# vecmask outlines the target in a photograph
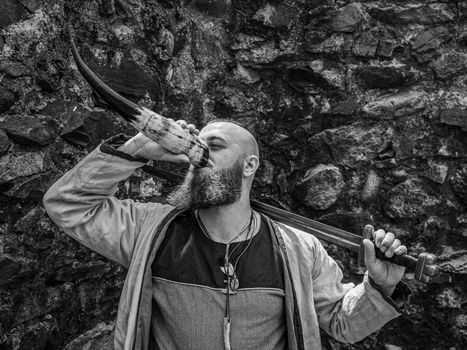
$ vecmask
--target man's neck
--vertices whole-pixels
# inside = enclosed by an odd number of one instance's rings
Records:
[[[233,240],[235,241],[244,240],[249,230],[245,230],[244,233],[237,237],[236,236],[250,223],[252,212],[249,200],[243,200],[241,199],[231,205],[221,206],[198,210],[198,215],[209,234],[212,240],[222,243],[227,243]]]

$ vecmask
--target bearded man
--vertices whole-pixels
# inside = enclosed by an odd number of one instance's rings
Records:
[[[88,247],[128,268],[127,276],[120,300],[115,330],[114,349],[141,349],[264,349],[271,350],[320,349],[320,328],[339,341],[352,343],[362,339],[402,313],[399,307],[404,293],[400,283],[404,268],[376,259],[373,243],[365,239],[365,261],[368,271],[361,284],[342,283],[342,272],[315,237],[299,231],[292,231],[250,208],[250,192],[254,176],[259,164],[259,151],[255,139],[246,129],[232,122],[211,122],[199,132],[194,126],[179,120],[180,125],[204,140],[209,148],[209,162],[206,168],[190,168],[183,184],[168,197],[168,204],[138,203],[131,200],[119,200],[114,197],[118,182],[125,179],[149,160],[164,160],[174,162],[188,162],[187,156],[172,154],[140,133],[123,144],[115,140],[101,145],[53,185],[44,197],[44,205],[51,218],[67,233]],[[391,233],[379,230],[374,233],[375,245],[389,257],[406,253],[406,248]]]

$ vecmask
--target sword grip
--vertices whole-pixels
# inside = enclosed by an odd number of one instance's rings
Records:
[[[375,252],[376,258],[385,261],[401,266],[411,269],[415,269],[417,264],[417,259],[407,254],[399,255],[394,255],[390,258],[386,257],[384,253],[380,251],[380,249],[375,246]]]
[[[407,254],[399,255],[394,255],[390,258],[386,257],[384,253],[374,245],[375,253],[376,258],[385,261],[405,267],[415,272],[414,277],[417,280],[428,284],[440,271],[436,265],[436,256],[428,253],[422,253],[416,258]],[[364,260],[364,252],[363,239],[368,239],[374,242],[373,237],[374,228],[370,225],[366,225],[363,232],[362,237],[359,254],[359,266],[365,267]]]

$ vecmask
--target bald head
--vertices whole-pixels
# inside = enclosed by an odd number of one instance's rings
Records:
[[[258,145],[254,137],[248,130],[241,126],[235,123],[226,121],[216,121],[208,124],[201,130],[201,134],[204,134],[206,132],[210,132],[217,133],[227,138],[229,142],[236,144],[241,151],[239,155],[242,159],[252,155],[259,158],[259,150]]]

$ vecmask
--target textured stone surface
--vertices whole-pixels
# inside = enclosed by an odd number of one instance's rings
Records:
[[[85,349],[102,350],[113,350],[113,330],[115,326],[115,323],[108,324],[100,323],[92,329],[81,335],[68,344],[63,350],[81,350]]]
[[[350,168],[355,168],[367,164],[376,158],[379,151],[384,142],[385,128],[381,126],[372,127],[345,126],[339,128],[329,129],[313,136],[308,141],[312,150],[312,154],[318,157],[325,156],[323,153],[325,153],[336,161],[340,165]]]
[[[366,179],[362,192],[361,196],[363,201],[367,202],[371,200],[377,196],[378,192],[378,190],[382,182],[382,180],[374,170],[370,170]]]
[[[8,111],[13,104],[14,104],[17,99],[17,98],[13,91],[3,86],[0,86],[0,113],[2,113]]]
[[[2,0],[2,11],[0,11],[0,27],[5,27],[22,19],[27,15],[27,9],[19,1],[13,0]]]
[[[51,168],[52,164],[46,152],[17,152],[15,153],[8,153],[0,158],[0,181],[9,181],[17,178],[31,175],[43,172]]]
[[[429,191],[419,179],[409,179],[392,188],[389,192],[385,207],[385,211],[388,216],[395,219],[413,219],[425,215],[431,210],[435,209],[437,205],[441,204],[440,199],[429,192]]]
[[[0,129],[0,156],[4,155],[8,150],[10,146],[9,140],[7,135],[4,131]]]
[[[434,4],[430,4],[402,6],[392,6],[382,7],[376,6],[368,10],[369,14],[376,19],[389,24],[436,24],[450,21],[456,18],[452,8],[448,4],[440,3],[436,3]]]
[[[337,201],[342,190],[345,184],[340,169],[334,165],[328,165],[320,164],[313,168],[309,169],[296,185],[294,189],[294,195],[306,205],[316,210],[324,210],[330,208]]]
[[[340,32],[354,32],[357,28],[359,24],[363,19],[363,14],[358,5],[354,4],[350,4],[330,13],[329,16],[331,18],[329,26],[332,30]]]
[[[12,115],[10,116],[0,117],[0,127],[8,134],[9,138],[18,143],[26,145],[37,145],[41,146],[53,143],[58,133],[58,123],[49,117],[42,116],[38,115],[34,116],[30,115]]]
[[[402,87],[413,77],[413,73],[411,73],[407,66],[397,67],[378,67],[370,66],[368,67],[359,67],[355,72],[356,77],[359,82],[363,88],[371,89],[376,88],[381,88],[385,89]]]
[[[443,184],[447,176],[449,168],[445,163],[440,163],[435,161],[429,160],[428,163],[428,168],[426,172],[425,176],[431,180],[441,184]]]
[[[31,75],[31,70],[25,65],[19,62],[5,61],[4,62],[0,62],[0,72],[3,72],[12,77],[19,77]]]
[[[293,7],[287,6],[283,6],[275,7],[268,3],[257,11],[252,18],[262,23],[263,25],[274,28],[289,28],[296,15],[296,11]]]
[[[424,91],[415,91],[406,91],[390,95],[386,95],[366,104],[363,108],[363,112],[371,116],[378,117],[402,117],[423,111],[426,107],[427,95]]]
[[[434,57],[438,55],[439,49],[442,44],[450,38],[449,31],[444,27],[436,27],[422,32],[415,36],[411,41],[412,53],[420,63],[428,62]]]
[[[15,257],[7,254],[3,254],[0,258],[0,286],[3,286],[9,284],[18,280],[32,275],[36,273],[38,269],[37,262],[27,259],[19,257]]]
[[[443,54],[440,58],[433,62],[433,67],[435,75],[438,79],[442,80],[446,80],[454,77],[460,75],[467,73],[467,53],[457,52],[450,52],[446,54]]]
[[[46,106],[40,113],[53,119],[60,123],[60,137],[74,145],[95,147],[101,141],[117,132],[114,121],[102,110],[93,110],[78,103],[63,101],[56,101]]]
[[[467,108],[463,108],[455,107],[454,108],[441,111],[440,116],[440,121],[445,124],[455,126],[457,126],[461,128],[465,131],[467,131]]]
[[[464,164],[460,164],[450,178],[450,183],[457,196],[462,200],[465,205],[467,205],[467,163],[462,163]]]
[[[378,37],[374,34],[370,32],[362,32],[354,42],[352,49],[352,53],[356,56],[365,57],[374,57],[376,54],[378,46]]]

